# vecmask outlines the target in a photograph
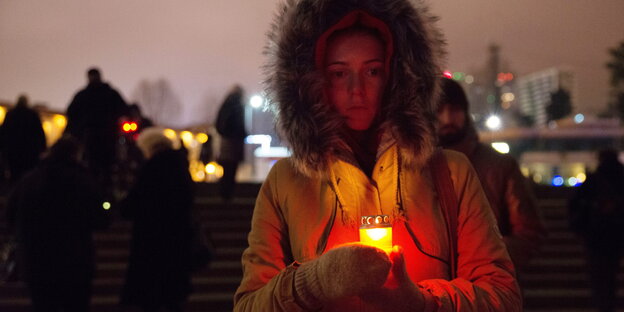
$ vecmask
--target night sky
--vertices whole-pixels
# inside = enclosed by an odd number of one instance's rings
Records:
[[[193,0],[179,1],[149,0],[65,1],[0,0],[0,101],[13,101],[22,92],[27,93],[34,102],[43,102],[53,109],[64,110],[75,92],[86,84],[84,71],[93,64],[101,68],[105,79],[120,91],[130,102],[140,81],[164,79],[169,82],[175,95],[185,105],[181,115],[169,124],[174,126],[211,121],[225,93],[233,83],[240,82],[250,95],[261,90],[261,66],[264,60],[261,52],[277,0]],[[520,75],[556,66],[566,66],[576,72],[578,112],[591,113],[604,109],[608,98],[608,73],[604,65],[608,60],[607,49],[624,40],[624,0],[467,0],[430,0],[432,11],[441,18],[439,25],[447,37],[449,54],[447,68],[454,71],[475,72],[483,67],[487,59],[487,46],[494,42],[501,46],[501,57],[506,67]]]

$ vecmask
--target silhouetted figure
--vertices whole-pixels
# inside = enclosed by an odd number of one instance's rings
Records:
[[[590,278],[595,305],[600,312],[615,311],[617,283],[616,283],[619,270],[619,264],[622,254],[624,243],[624,168],[618,159],[618,153],[614,150],[604,150],[599,153],[599,163],[595,172],[589,175],[587,179],[577,191],[569,203],[571,229],[584,239],[586,248]]]
[[[236,183],[235,179],[237,170],[240,163],[244,158],[244,141],[247,134],[245,129],[244,118],[243,90],[241,86],[235,85],[228,95],[220,108],[216,122],[216,128],[221,137],[220,151],[217,162],[223,167],[223,175],[219,182],[220,186],[220,195],[225,200],[231,200]]]
[[[201,145],[200,154],[199,158],[202,162],[202,163],[206,164],[212,161],[214,156],[213,153],[212,141],[212,137],[209,137],[208,141],[207,141]]]
[[[37,112],[28,106],[28,98],[24,95],[20,95],[14,108],[7,112],[4,122],[0,128],[0,148],[8,165],[10,180],[13,183],[17,182],[27,171],[35,167],[39,160],[40,156],[46,149],[46,141],[45,134],[43,130],[41,120]]]
[[[191,211],[194,193],[193,184],[188,169],[188,163],[185,152],[172,149],[172,142],[162,134],[162,129],[150,128],[140,134],[137,143],[147,159],[127,197],[121,202],[121,214],[133,222],[131,249],[125,284],[121,296],[121,304],[141,306],[145,312],[158,311],[162,306],[170,311],[181,311],[181,307],[191,290],[190,277],[191,242],[192,233],[191,222]]]
[[[88,311],[91,293],[91,282],[94,275],[94,251],[92,239],[92,231],[97,228],[103,228],[106,224],[106,218],[98,188],[85,167],[79,164],[81,148],[77,140],[68,137],[64,137],[51,147],[47,154],[36,168],[19,181],[8,200],[9,221],[15,229],[21,269],[30,291],[34,311]]]
[[[88,166],[108,193],[112,187],[112,167],[115,161],[117,141],[120,131],[119,118],[127,113],[127,105],[119,93],[102,80],[99,70],[95,68],[90,68],[87,73],[88,81],[88,86],[76,94],[67,109],[67,125],[66,132],[78,138],[85,146],[85,156]]]
[[[130,120],[136,122],[138,126],[138,128],[137,132],[141,133],[140,132],[150,127],[153,127],[154,125],[151,119],[148,118],[143,115],[139,105],[135,103],[133,103],[129,105],[128,110],[128,116]]]
[[[442,92],[437,113],[438,123],[437,130],[440,146],[461,152],[468,157],[478,176],[490,205],[497,219],[499,228],[510,255],[516,267],[520,271],[527,266],[530,260],[538,251],[546,235],[544,226],[537,212],[537,202],[526,178],[522,175],[517,162],[512,156],[500,154],[491,147],[480,142],[476,130],[469,114],[469,104],[465,94],[460,84],[451,79],[442,78]]]
[[[144,130],[150,127],[154,127],[152,121],[142,115],[140,108],[135,102],[128,107],[128,116],[124,121],[136,124],[136,129],[128,132],[124,132],[124,138],[119,141],[123,143],[119,145],[118,158],[119,162],[118,165],[117,186],[122,190],[127,190],[129,186],[133,184],[135,176],[139,167],[145,160],[143,154],[136,144],[136,140],[139,134]]]

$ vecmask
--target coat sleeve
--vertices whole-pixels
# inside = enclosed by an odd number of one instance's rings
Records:
[[[296,302],[296,296],[294,288],[294,280],[297,265],[293,263],[290,247],[287,228],[278,204],[276,184],[278,163],[272,169],[260,190],[253,213],[251,230],[248,236],[249,247],[245,250],[242,257],[243,277],[241,284],[234,295],[234,311],[303,311],[302,306]]]
[[[520,171],[517,163],[514,159],[510,159],[509,170],[505,184],[505,203],[509,214],[510,234],[503,237],[514,264],[519,268],[525,267],[533,255],[537,253],[546,236],[546,231],[537,210],[537,205],[535,197],[527,184],[526,180]]]
[[[519,288],[515,279],[515,272],[493,214],[474,170],[463,155],[456,153],[446,153],[453,181],[459,204],[457,257],[457,278],[451,281],[438,279],[434,280],[425,280],[418,283],[420,287],[426,289],[435,299],[439,307],[438,311],[460,311],[464,312],[503,311],[522,311],[522,306]]]

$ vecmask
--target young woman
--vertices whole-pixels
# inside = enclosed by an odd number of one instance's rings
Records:
[[[463,155],[451,152],[436,153],[433,126],[440,70],[438,58],[442,56],[441,40],[424,6],[415,7],[407,0],[302,0],[289,2],[281,8],[268,45],[268,83],[280,129],[292,148],[293,156],[275,164],[263,185],[256,201],[248,248],[243,255],[244,276],[234,298],[236,311],[521,311],[521,301],[512,265],[476,175]],[[452,239],[434,182],[438,174],[431,169],[432,156],[444,158],[458,204],[456,245]],[[390,215],[394,247],[389,254],[377,248],[358,244],[358,227],[361,216]]]

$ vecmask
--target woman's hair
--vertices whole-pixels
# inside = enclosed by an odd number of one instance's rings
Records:
[[[173,142],[167,137],[163,134],[163,129],[156,127],[151,127],[141,132],[137,140],[137,145],[144,155],[148,158],[159,152],[166,150],[173,149]]]

